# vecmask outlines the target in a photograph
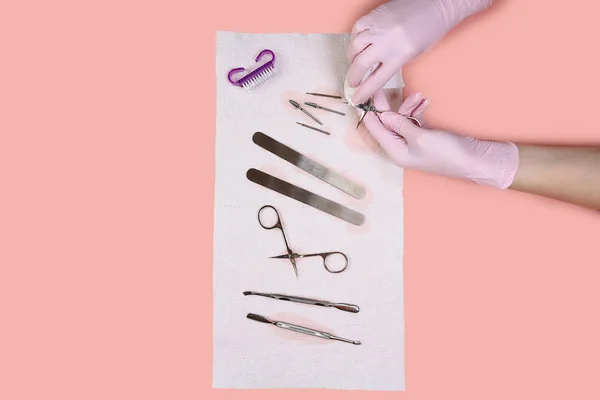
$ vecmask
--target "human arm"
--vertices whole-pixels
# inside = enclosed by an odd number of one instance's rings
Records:
[[[402,167],[470,181],[503,190],[510,189],[539,195],[595,209],[600,210],[600,147],[539,146],[478,139],[440,130],[420,128],[403,116],[412,116],[422,121],[422,115],[428,104],[426,99],[418,94],[406,99],[397,113],[388,111],[380,114],[369,113],[365,118],[365,125],[392,161]],[[389,110],[389,106],[382,91],[375,96],[375,107],[379,110]]]
[[[600,147],[577,147],[555,146],[519,145],[519,165],[512,183],[509,188],[515,190],[543,196],[595,209],[600,211]]]
[[[378,7],[366,15],[357,20],[353,27],[348,52],[348,57],[351,63],[347,78],[347,100],[352,104],[359,104],[371,97],[379,90],[408,62],[426,50],[438,41],[450,30],[468,17],[488,7],[493,0],[392,0]],[[376,70],[361,83],[365,76],[372,72],[376,66]]]

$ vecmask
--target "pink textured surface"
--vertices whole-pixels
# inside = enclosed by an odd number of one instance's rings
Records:
[[[40,1],[4,2],[0,7],[0,181],[0,399],[162,399],[235,398],[240,392],[211,390],[212,309],[211,276],[214,152],[214,55],[216,30],[324,32],[348,32],[355,19],[379,3],[347,0],[284,2],[272,0],[211,2],[212,12],[199,1],[109,1],[98,2]],[[536,398],[553,399],[598,399],[597,373],[600,354],[598,315],[600,273],[597,249],[600,220],[598,213],[518,193],[506,193],[407,171],[405,183],[405,291],[407,392],[399,394],[311,392],[311,397],[327,394],[333,398],[476,399]],[[600,92],[597,15],[600,7],[596,1],[504,0],[451,34],[436,48],[405,69],[406,93],[420,91],[433,102],[427,114],[429,124],[484,137],[536,142],[576,143],[599,142],[596,97]],[[305,391],[250,391],[245,398],[300,399]]]

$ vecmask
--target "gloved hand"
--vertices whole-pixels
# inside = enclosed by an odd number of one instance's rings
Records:
[[[383,91],[379,91],[374,97],[374,107],[385,112],[378,114],[371,112],[365,116],[364,124],[391,160],[398,166],[455,178],[471,180],[476,183],[495,187],[503,190],[508,188],[512,183],[519,164],[519,151],[515,144],[507,142],[496,142],[461,136],[450,132],[420,128],[404,116],[411,116],[422,122],[422,114],[429,104],[420,94],[409,96],[403,103],[397,113],[388,111],[390,108]]]
[[[352,104],[362,103],[372,96],[386,84],[402,67],[406,63],[424,51],[440,39],[452,28],[469,16],[484,9],[491,4],[492,0],[394,0],[382,5],[361,18],[354,24],[348,54],[351,65],[347,78],[349,89],[356,88],[348,101]],[[378,69],[361,84],[362,80],[375,65]]]

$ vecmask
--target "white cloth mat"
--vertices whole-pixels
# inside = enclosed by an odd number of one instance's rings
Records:
[[[337,100],[308,96],[305,91],[343,95],[343,83],[349,66],[345,55],[349,36],[338,34],[253,34],[217,32],[217,114],[214,248],[214,341],[213,388],[315,388],[381,390],[404,390],[404,334],[403,311],[403,206],[402,191],[403,171],[389,162],[364,129],[355,130],[357,115],[350,107]],[[368,192],[366,199],[354,199],[255,145],[251,138],[255,131],[260,131],[364,185]],[[256,168],[366,214],[365,225],[357,227],[248,181],[245,174],[249,168]],[[298,259],[298,280],[288,260],[275,260],[268,257],[286,253],[279,230],[265,230],[258,225],[257,210],[268,203],[279,210],[291,249],[299,253],[342,251],[351,259],[348,269],[340,274],[330,274],[324,269],[320,258]],[[255,56],[265,48],[275,51],[277,75],[250,93],[227,82],[227,72],[234,67],[252,67]],[[246,313],[254,313],[279,320],[303,325],[362,342],[360,346],[310,337],[247,319]],[[360,305],[358,315],[330,308],[305,305],[241,294],[247,290],[279,293]],[[321,128],[332,133],[328,136],[297,125],[296,121],[317,126],[311,119],[288,103],[288,98],[301,102],[310,101],[345,112],[346,117],[305,107],[325,124]],[[402,80],[399,76],[387,86],[402,87]]]

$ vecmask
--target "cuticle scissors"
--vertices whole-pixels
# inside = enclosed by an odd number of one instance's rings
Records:
[[[277,256],[269,257],[275,259],[289,259],[294,269],[297,278],[298,276],[296,263],[296,259],[300,258],[319,257],[323,258],[323,265],[326,270],[331,273],[339,273],[345,270],[348,266],[348,258],[344,253],[336,251],[332,252],[327,252],[304,254],[300,254],[296,253],[290,249],[285,232],[282,225],[280,215],[276,208],[270,205],[265,205],[258,210],[258,220],[261,227],[268,230],[279,229],[282,233],[286,248],[288,254],[284,254]],[[261,219],[261,212],[266,209],[271,209],[275,212],[276,220],[274,224],[265,224]],[[341,255],[344,261],[340,269],[327,264],[327,258],[333,255]]]
[[[371,96],[365,103],[359,104],[355,106],[363,111],[361,116],[357,124],[356,130],[358,129],[369,111],[373,112],[377,114],[383,113],[385,111],[377,110],[373,104],[375,99]],[[416,126],[422,127],[422,125],[417,118],[411,116],[403,115],[406,118],[412,121]]]

